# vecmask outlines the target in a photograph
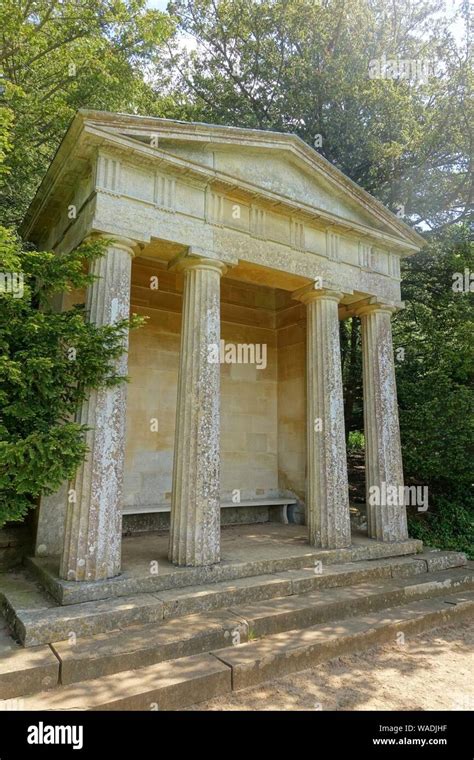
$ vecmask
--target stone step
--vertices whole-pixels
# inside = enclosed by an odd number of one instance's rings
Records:
[[[200,654],[173,661],[168,661],[135,670],[129,670],[116,674],[66,687],[61,687],[51,692],[44,692],[21,699],[21,710],[132,710],[136,711],[177,710],[189,705],[231,692],[231,669],[211,654]]]
[[[435,556],[428,552],[415,557],[363,562],[323,565],[318,564],[313,567],[239,579],[232,581],[159,592],[156,596],[163,602],[163,619],[198,613],[248,602],[252,603],[323,589],[354,585],[368,580],[415,576],[428,572],[460,566],[466,562],[464,555],[456,552],[437,552]]]
[[[9,608],[7,618],[13,634],[25,647],[33,647],[60,639],[74,640],[79,636],[85,636],[145,622],[161,622],[163,618],[163,603],[152,595],[143,594],[129,597],[86,603],[64,607],[60,606],[40,609],[15,609]]]
[[[272,556],[267,552],[261,555],[253,550],[252,558],[242,559],[234,554],[232,559],[226,559],[225,552],[220,564],[204,567],[176,567],[163,558],[156,573],[150,572],[150,562],[125,564],[119,577],[103,581],[75,583],[58,578],[58,559],[47,557],[30,557],[25,560],[25,566],[57,602],[64,605],[144,593],[155,593],[206,584],[207,585],[239,579],[284,572],[288,570],[313,567],[318,561],[326,565],[395,558],[413,555],[422,552],[423,546],[420,540],[408,539],[397,543],[385,543],[374,541],[356,542],[349,548],[323,550],[303,545],[285,546]]]
[[[362,651],[374,645],[395,642],[402,646],[407,636],[412,636],[425,630],[471,618],[474,611],[474,592],[467,592],[462,594],[446,594],[438,598],[413,602],[394,608],[271,635],[266,638],[226,648],[113,674],[59,688],[53,691],[34,694],[22,700],[21,710],[177,710],[208,699],[314,666],[331,658]]]
[[[457,568],[446,571],[432,573],[419,577],[369,583],[360,583],[352,586],[316,591],[257,604],[253,603],[245,606],[234,606],[229,610],[245,622],[248,630],[248,636],[260,638],[297,628],[301,629],[332,620],[340,620],[362,614],[404,605],[408,602],[434,598],[447,594],[474,590],[474,570]]]
[[[456,552],[427,552],[415,556],[320,566],[246,578],[155,593],[142,594],[63,606],[51,606],[51,599],[45,594],[42,598],[30,580],[30,595],[35,604],[30,605],[27,591],[28,581],[23,581],[24,591],[0,591],[6,617],[14,634],[24,646],[35,646],[65,639],[71,640],[141,623],[160,622],[171,618],[223,608],[334,587],[349,586],[369,580],[410,577],[440,569],[459,566],[466,562],[464,555]]]
[[[9,652],[0,652],[0,699],[11,699],[41,690],[54,688],[58,685],[60,662],[50,647],[46,645],[27,649],[19,646]]]
[[[232,668],[232,684],[235,691],[298,671],[313,667],[326,660],[362,651],[372,646],[388,643],[396,643],[402,646],[407,636],[413,636],[425,630],[439,626],[472,619],[474,615],[474,591],[461,594],[449,594],[433,599],[423,600],[369,614],[321,624],[309,628],[284,631],[259,640],[244,643],[239,647],[218,650],[213,652],[221,661]]]
[[[65,685],[116,673],[124,669],[125,662],[127,669],[143,668],[157,663],[209,652],[213,649],[232,646],[234,642],[243,642],[247,640],[248,627],[245,622],[228,610],[217,611],[186,616],[165,621],[162,625],[150,624],[130,627],[126,629],[79,639],[74,645],[69,641],[52,642],[51,648],[60,663],[60,682]]]
[[[59,679],[59,673],[60,661],[49,646],[42,646],[25,649],[15,642],[10,635],[4,617],[0,615],[0,697],[4,699],[13,699],[24,694],[32,693],[57,686]]]
[[[162,625],[150,624],[80,639],[55,642],[50,646],[61,664],[61,683],[65,685],[122,671],[124,661],[128,668],[141,668],[161,661],[175,659],[245,642],[252,636],[260,637],[296,628],[303,628],[335,619],[342,619],[421,599],[467,590],[474,588],[474,572],[470,569],[455,568],[450,570],[409,578],[372,583],[363,583],[348,587],[333,588],[274,599],[264,602],[167,620]]]

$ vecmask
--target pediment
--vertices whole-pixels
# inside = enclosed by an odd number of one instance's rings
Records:
[[[253,185],[294,202],[307,205],[315,210],[337,215],[340,218],[394,233],[382,222],[347,199],[342,192],[337,193],[323,177],[317,176],[304,166],[299,166],[291,155],[232,147],[226,150],[221,148],[213,153],[213,166],[216,171]],[[188,149],[184,146],[174,146],[169,150],[183,157],[188,157]],[[206,155],[197,156],[193,150],[192,158],[206,162]]]
[[[220,186],[222,192],[238,193],[275,207],[288,205],[291,213],[298,212],[323,219],[325,223],[343,226],[357,231],[370,230],[389,236],[408,252],[419,248],[425,243],[418,234],[375,199],[359,187],[295,135],[267,131],[174,121],[165,119],[80,110],[76,116],[49,170],[25,219],[25,228],[29,220],[34,224],[35,206],[40,207],[52,178],[60,171],[60,165],[76,151],[76,156],[84,156],[94,141],[104,149],[108,147],[128,153],[127,160],[152,163],[174,173],[196,178],[204,184]]]
[[[106,131],[147,147],[154,138],[160,151],[222,176],[232,185],[232,179],[269,193],[346,221],[369,227],[419,246],[424,245],[424,240],[404,222],[342,173],[295,135],[267,131],[180,122],[163,119],[146,119],[135,117],[139,120],[135,129],[131,123],[122,128],[117,124],[107,126]]]

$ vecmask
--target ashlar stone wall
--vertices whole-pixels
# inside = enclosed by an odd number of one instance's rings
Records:
[[[291,301],[289,293],[224,277],[221,286],[221,338],[224,342],[221,367],[221,500],[231,501],[238,491],[241,500],[294,494],[304,504],[305,476],[305,313],[301,305]],[[182,277],[150,259],[136,259],[133,264],[132,291],[132,311],[147,317],[147,325],[131,333],[129,344],[129,376],[124,489],[123,502],[125,507],[170,503],[181,323]],[[268,509],[225,509],[222,522],[242,522],[261,521],[268,518]],[[141,521],[142,526],[167,527],[168,515]],[[157,289],[150,287],[153,278],[157,278]]]

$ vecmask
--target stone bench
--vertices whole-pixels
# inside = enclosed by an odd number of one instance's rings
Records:
[[[296,504],[296,499],[286,497],[282,498],[279,497],[275,498],[267,498],[242,500],[237,503],[230,501],[221,502],[221,509],[231,508],[256,507],[274,507],[278,508],[278,517],[277,522],[288,524],[288,517],[287,510],[288,506]],[[170,513],[171,509],[171,505],[167,503],[165,504],[128,506],[123,508],[122,512],[123,516],[132,515],[152,514],[163,513]]]

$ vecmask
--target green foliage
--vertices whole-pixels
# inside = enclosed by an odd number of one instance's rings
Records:
[[[353,430],[349,432],[347,449],[349,454],[356,452],[363,452],[365,445],[365,440],[364,433],[359,430]]]
[[[461,551],[466,553],[469,559],[474,560],[474,522],[473,518],[474,506],[474,501],[470,495],[465,492],[453,492],[446,496],[438,494],[434,497],[433,509],[424,515],[409,515],[409,530],[411,536],[422,540],[426,545],[441,549]]]
[[[356,433],[362,429],[364,424],[363,418],[362,389],[362,363],[361,340],[360,320],[356,317],[340,321],[340,337],[344,406],[346,441],[348,446],[351,430]]]
[[[434,546],[457,547],[472,552],[474,548],[473,523],[472,456],[474,448],[474,392],[473,388],[474,366],[474,294],[468,290],[457,292],[452,288],[457,274],[474,273],[474,252],[467,228],[459,225],[434,237],[423,251],[406,262],[403,273],[402,294],[407,307],[395,319],[394,338],[396,348],[404,348],[404,360],[397,363],[397,379],[404,464],[407,480],[429,485],[430,507],[427,516],[419,515],[411,520],[412,531]]]
[[[11,150],[7,159],[8,180],[4,182],[0,198],[1,213],[0,222],[8,225],[19,223],[65,132],[76,111],[83,107],[101,110],[162,114],[168,97],[159,98],[145,79],[145,73],[173,29],[173,22],[166,14],[146,8],[146,0],[65,0],[59,3],[54,0],[2,0],[2,43],[0,47],[0,69],[3,73],[5,115],[12,119]]]
[[[113,326],[97,327],[87,322],[83,306],[61,313],[54,313],[54,295],[74,289],[83,290],[91,279],[84,273],[88,263],[103,252],[103,243],[88,244],[65,256],[24,249],[10,224],[19,223],[68,125],[79,107],[158,114],[169,97],[158,98],[143,75],[174,26],[167,15],[146,8],[146,0],[64,0],[60,3],[49,0],[26,2],[2,0],[2,44],[0,48],[0,64],[4,91],[0,113],[0,194],[1,220],[10,227],[0,227],[0,271],[23,276],[24,296],[17,298],[10,292],[0,292],[0,527],[5,521],[22,520],[41,494],[55,490],[65,478],[71,477],[85,455],[84,429],[73,421],[78,405],[91,389],[123,381],[115,372],[115,361],[122,351],[124,333],[139,320],[124,321]],[[68,348],[75,348],[75,361],[69,359]]]
[[[24,249],[14,233],[0,226],[0,270],[23,278],[23,294],[21,298],[2,286],[0,293],[0,526],[7,521],[21,520],[35,504],[40,494],[55,491],[65,479],[71,477],[85,455],[84,427],[73,421],[79,404],[93,388],[115,385],[124,381],[116,372],[115,363],[122,353],[124,339],[128,329],[142,323],[139,319],[123,320],[113,325],[97,326],[89,322],[83,305],[60,313],[54,312],[54,294],[73,289],[83,290],[93,279],[85,271],[85,265],[103,253],[106,240],[84,244],[70,254],[59,256],[49,252],[38,252]]]

